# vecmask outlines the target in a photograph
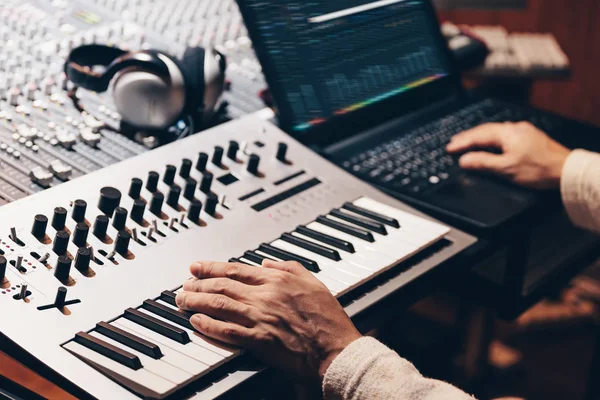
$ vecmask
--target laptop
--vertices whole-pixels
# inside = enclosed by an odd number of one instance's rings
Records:
[[[568,145],[574,131],[587,132],[594,128],[533,109],[484,98],[471,97],[464,88],[458,71],[440,29],[436,14],[430,0],[339,0],[333,1],[237,0],[272,93],[280,126],[288,133],[350,172],[400,199],[476,234],[492,233],[511,226],[544,200],[544,194],[520,188],[496,178],[461,171],[457,164],[458,158],[445,153],[445,146],[453,135],[487,122],[519,121],[527,120]]]

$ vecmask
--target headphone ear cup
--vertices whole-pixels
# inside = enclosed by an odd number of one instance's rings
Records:
[[[206,53],[204,49],[200,47],[190,47],[185,52],[180,64],[181,71],[184,77],[186,88],[187,101],[186,108],[189,114],[194,116],[199,112],[203,112],[205,106],[204,102],[205,90],[205,61]]]

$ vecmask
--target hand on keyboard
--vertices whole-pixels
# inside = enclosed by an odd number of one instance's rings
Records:
[[[351,343],[361,336],[339,303],[325,286],[298,262],[278,262],[265,260],[262,268],[242,264],[210,262],[197,263],[191,266],[191,273],[196,278],[185,282],[182,292],[177,295],[176,302],[181,309],[197,313],[191,319],[192,325],[202,334],[223,342],[250,349],[256,356],[269,365],[283,370],[293,377],[307,383],[320,380],[335,357]]]
[[[559,187],[563,167],[570,151],[528,122],[518,123],[488,123],[454,136],[447,147],[447,151],[454,154],[468,152],[459,159],[460,166],[465,169],[495,173],[508,179],[517,184],[527,187],[539,189],[555,189]],[[495,154],[484,151],[473,151],[478,149],[491,147],[501,150],[501,154]]]

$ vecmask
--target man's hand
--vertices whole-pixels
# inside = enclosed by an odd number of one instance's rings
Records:
[[[209,262],[194,263],[190,269],[195,278],[184,283],[183,291],[177,295],[176,302],[181,309],[198,313],[191,318],[191,323],[200,333],[222,342],[250,349],[256,356],[268,364],[285,371],[291,376],[307,383],[322,379],[333,359],[355,340],[361,337],[342,307],[325,286],[299,263],[265,261],[262,268],[240,264]]]
[[[461,167],[468,170],[475,170],[498,174],[522,186],[540,189],[552,189],[559,188],[562,170],[570,151],[527,122],[519,123],[496,123],[486,124],[454,136],[446,149],[451,153],[461,153],[484,148],[496,148],[503,152],[498,155],[483,151],[472,151],[462,156],[459,162]]]

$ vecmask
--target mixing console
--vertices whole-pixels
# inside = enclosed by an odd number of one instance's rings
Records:
[[[431,220],[344,172],[293,140],[271,124],[253,115],[231,122],[92,173],[0,208],[2,227],[0,234],[0,333],[91,396],[98,398],[189,398],[212,398],[225,392],[253,374],[239,366],[245,356],[240,351],[209,341],[192,330],[188,314],[175,308],[174,297],[189,273],[188,266],[197,259],[229,260],[256,266],[265,259],[298,261],[337,295],[350,316],[356,315],[412,281],[423,276],[474,242],[473,238]]]

